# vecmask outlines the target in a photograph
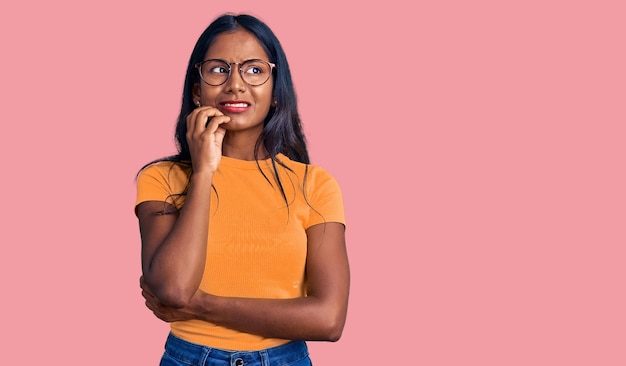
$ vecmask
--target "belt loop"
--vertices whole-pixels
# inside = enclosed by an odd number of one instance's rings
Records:
[[[200,357],[200,365],[205,366],[203,365],[207,365],[209,355],[211,352],[212,348],[207,347],[203,347],[203,353]]]
[[[261,350],[259,353],[259,355],[261,359],[261,365],[264,366],[271,366],[270,363],[268,352],[265,350]]]

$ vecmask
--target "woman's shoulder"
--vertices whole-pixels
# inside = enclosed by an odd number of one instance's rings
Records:
[[[316,183],[321,184],[328,181],[337,182],[333,174],[329,172],[326,168],[320,165],[312,164],[308,164],[296,161],[294,161],[283,155],[278,156],[279,161],[285,165],[289,169],[293,171],[294,173],[312,183]]]
[[[276,157],[276,161],[281,165],[299,174],[304,172],[308,173],[325,171],[325,169],[320,166],[308,163],[310,164],[292,160],[287,156],[279,153]]]
[[[173,177],[186,177],[190,170],[190,165],[183,162],[172,161],[168,160],[162,160],[158,161],[152,162],[142,167],[138,174],[138,177],[147,176],[157,177],[161,177],[165,178],[169,180]]]

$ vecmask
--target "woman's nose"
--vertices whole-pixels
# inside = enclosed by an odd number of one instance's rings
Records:
[[[238,63],[234,63],[230,65],[231,69],[229,78],[226,83],[227,85],[227,91],[244,91],[246,87],[246,84],[241,75],[240,67]]]

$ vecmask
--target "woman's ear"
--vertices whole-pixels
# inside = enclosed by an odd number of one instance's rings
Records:
[[[197,106],[201,106],[201,98],[199,85],[197,83],[193,85],[192,89],[193,103]]]

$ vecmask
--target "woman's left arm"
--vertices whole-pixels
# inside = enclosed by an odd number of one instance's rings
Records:
[[[298,340],[336,341],[341,337],[347,314],[350,279],[348,259],[345,241],[345,228],[343,224],[335,222],[329,222],[312,226],[306,231],[308,240],[307,247],[306,275],[307,281],[307,297],[291,299],[266,299],[219,297],[198,291],[188,306],[179,310],[175,310],[159,306],[155,299],[151,297],[148,288],[143,288],[147,306],[161,319],[168,322],[196,318],[230,328],[267,337]]]

